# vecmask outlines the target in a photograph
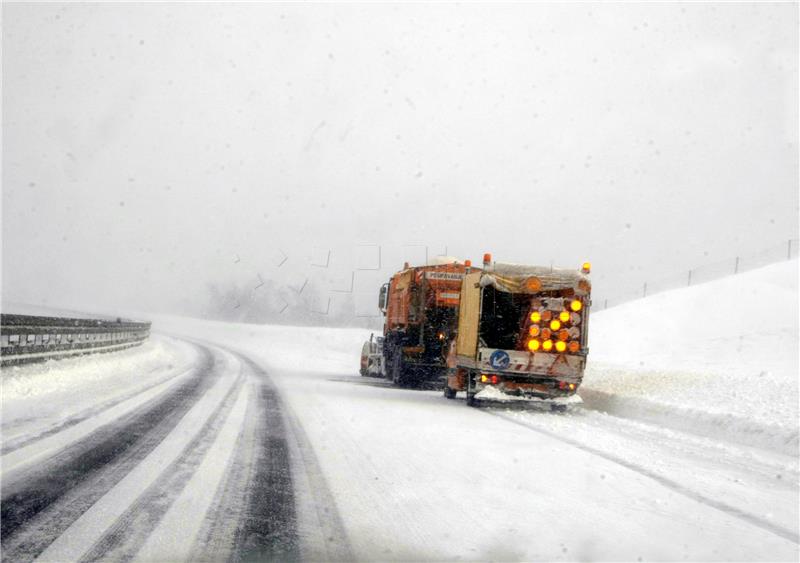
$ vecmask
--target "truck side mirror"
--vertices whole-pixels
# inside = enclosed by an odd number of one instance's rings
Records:
[[[388,295],[389,287],[389,282],[381,286],[379,294],[379,310],[385,314],[387,310]]]

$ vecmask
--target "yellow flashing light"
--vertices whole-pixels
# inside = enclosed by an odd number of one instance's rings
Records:
[[[541,290],[541,280],[536,277],[530,277],[526,282],[527,287],[530,291],[537,292]]]
[[[581,301],[576,299],[577,300],[572,300],[570,304],[570,307],[572,311],[577,312],[581,310],[582,309],[582,305]]]

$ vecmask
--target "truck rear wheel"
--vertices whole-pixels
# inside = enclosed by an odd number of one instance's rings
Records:
[[[466,405],[472,407],[476,407],[478,406],[478,402],[475,398],[475,393],[473,392],[467,392],[466,403]]]
[[[457,391],[451,388],[446,384],[445,383],[444,392],[444,397],[448,399],[455,399],[456,397]]]

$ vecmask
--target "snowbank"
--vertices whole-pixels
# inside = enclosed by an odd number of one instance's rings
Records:
[[[644,419],[677,428],[795,454],[798,448],[798,262],[793,260],[704,284],[663,293],[592,314],[589,364],[581,393],[587,406],[620,415]]]
[[[196,362],[197,356],[194,347],[162,336],[154,335],[141,346],[111,353],[89,355],[28,365],[4,367],[0,381],[2,385],[2,430],[4,443],[20,435],[38,432],[62,422],[86,409],[137,391],[173,376],[178,371],[188,369]]]

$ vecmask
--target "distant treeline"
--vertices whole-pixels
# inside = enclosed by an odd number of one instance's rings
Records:
[[[207,303],[204,313],[204,317],[217,320],[246,323],[377,328],[382,327],[382,320],[378,317],[365,317],[356,315],[354,299],[352,293],[337,293],[323,292],[310,280],[302,287],[294,288],[279,284],[267,279],[257,286],[234,283],[209,285]],[[376,306],[375,315],[379,314]]]

